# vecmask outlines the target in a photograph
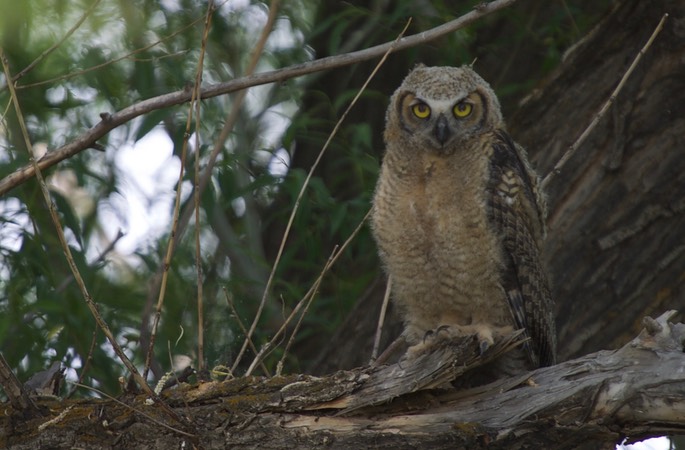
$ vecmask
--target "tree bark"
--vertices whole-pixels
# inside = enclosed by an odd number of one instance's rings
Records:
[[[245,377],[223,382],[186,385],[168,391],[161,397],[185,423],[174,423],[159,405],[149,404],[144,396],[124,396],[119,400],[41,400],[40,405],[53,411],[53,418],[36,416],[26,421],[21,411],[9,406],[0,420],[0,446],[18,449],[81,447],[93,449],[124,448],[210,448],[395,448],[516,449],[532,448],[581,449],[611,448],[626,437],[637,438],[685,431],[685,403],[680,401],[685,390],[685,325],[667,323],[674,310],[655,320],[645,319],[645,329],[638,337],[618,351],[604,351],[517,377],[462,391],[451,388],[449,382],[511,349],[516,337],[501,343],[480,358],[475,339],[439,346],[432,352],[391,366],[369,367],[318,377],[298,375],[271,378]]]
[[[547,173],[565,150],[580,134],[606,100],[663,15],[670,14],[665,27],[627,82],[610,111],[549,187],[549,232],[545,254],[555,292],[561,360],[605,348],[615,348],[625,343],[639,330],[641,318],[654,312],[678,306],[682,301],[685,282],[685,213],[685,162],[682,139],[685,134],[685,26],[685,3],[674,1],[651,2],[624,2],[570,53],[549,84],[533,95],[512,119],[512,133],[532,151],[534,160],[541,173]]]

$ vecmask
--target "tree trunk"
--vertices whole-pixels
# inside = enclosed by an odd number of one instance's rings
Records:
[[[555,292],[561,360],[607,347],[615,348],[627,342],[638,329],[642,316],[682,305],[685,280],[685,163],[683,141],[685,134],[685,3],[677,1],[625,2],[568,56],[549,84],[533,95],[512,119],[512,133],[532,151],[534,160],[542,173],[547,173],[565,150],[580,134],[612,92],[619,80],[648,38],[664,13],[671,14],[665,27],[619,94],[613,107],[549,187],[549,232],[546,249],[546,258]]]

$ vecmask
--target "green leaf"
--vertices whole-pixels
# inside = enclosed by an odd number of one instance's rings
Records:
[[[53,190],[52,192],[52,197],[56,207],[63,221],[64,226],[72,231],[74,237],[77,241],[80,247],[84,248],[81,229],[80,222],[67,198],[60,193]]]

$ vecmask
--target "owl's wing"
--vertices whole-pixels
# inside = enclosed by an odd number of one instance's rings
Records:
[[[505,265],[502,276],[502,282],[516,326],[525,331],[530,340],[525,346],[530,360],[536,367],[554,365],[556,357],[556,334],[551,296],[546,276],[541,264],[538,244],[544,236],[546,211],[543,197],[538,188],[538,179],[528,163],[524,149],[519,146],[503,131],[496,131],[492,149],[493,153],[490,164],[490,174],[486,191],[489,221],[502,242]]]

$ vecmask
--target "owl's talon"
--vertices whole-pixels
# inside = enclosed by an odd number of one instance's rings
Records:
[[[491,346],[489,342],[486,340],[481,340],[479,343],[479,350],[480,356],[483,356]]]
[[[442,331],[446,331],[445,332],[450,329],[450,326],[448,325],[441,325],[436,329],[436,333],[438,333]]]
[[[493,334],[493,330],[488,327],[484,327],[480,326],[476,333],[476,337],[478,341],[479,351],[480,356],[482,356],[494,345],[495,341]]]
[[[450,326],[448,325],[440,325],[442,326],[438,326],[435,330],[431,329],[426,331],[423,338],[423,343],[425,344],[427,339],[429,338],[433,338],[433,337],[437,338],[440,332],[444,332],[448,334],[449,337],[449,334]]]

